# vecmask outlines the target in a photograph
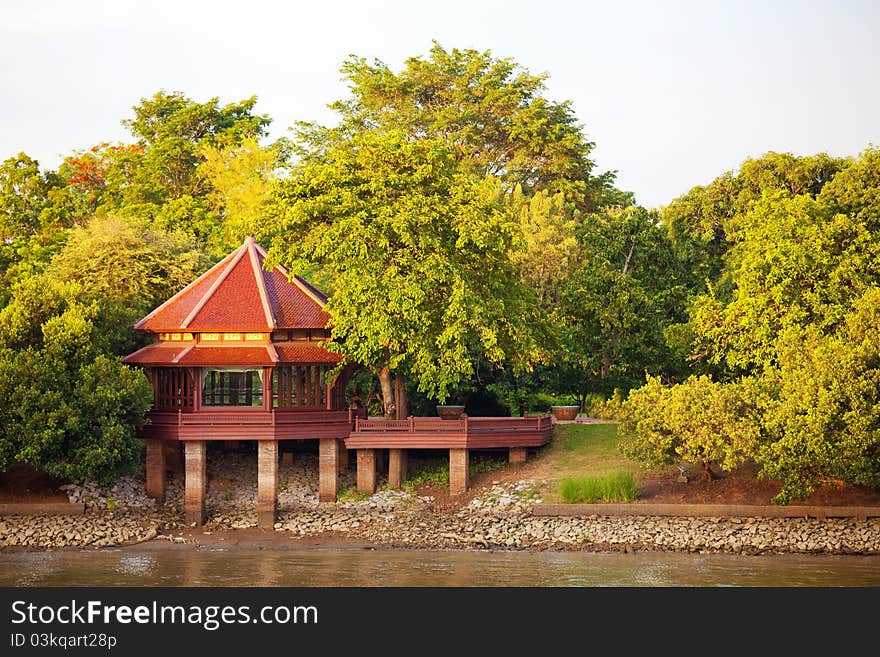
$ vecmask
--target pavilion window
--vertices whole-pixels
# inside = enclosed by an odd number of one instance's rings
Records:
[[[274,367],[272,384],[273,406],[282,408],[293,407],[308,407],[317,408],[324,407],[326,403],[326,391],[324,381],[327,370],[326,366],[310,366],[283,365]]]
[[[192,408],[194,403],[194,378],[191,371],[185,368],[156,368],[155,372],[156,390],[156,408],[163,409]]]
[[[211,368],[205,369],[203,374],[202,405],[209,406],[263,407],[263,373],[262,368],[241,368],[227,367],[225,368]]]

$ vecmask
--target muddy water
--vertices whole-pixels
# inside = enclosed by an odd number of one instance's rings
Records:
[[[350,549],[257,550],[183,550],[155,551],[128,548],[115,550],[0,553],[0,586],[289,586],[312,587],[426,586],[611,587],[716,587],[720,586],[827,587],[880,586],[880,556],[782,555],[756,556],[655,553],[620,554],[616,553],[421,551]]]

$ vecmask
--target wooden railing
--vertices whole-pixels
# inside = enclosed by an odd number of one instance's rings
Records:
[[[486,417],[470,418],[466,416],[457,420],[447,420],[429,417],[410,417],[403,420],[379,418],[355,419],[353,432],[436,432],[463,433],[484,431],[489,432],[502,429],[506,431],[512,430],[535,431],[547,430],[552,428],[552,422],[549,415],[525,417]]]
[[[314,422],[353,423],[358,415],[358,411],[346,410],[303,410],[273,409],[269,411],[259,409],[246,411],[166,411],[151,411],[149,415],[152,424],[158,426],[227,426],[231,425],[264,426],[284,425]]]

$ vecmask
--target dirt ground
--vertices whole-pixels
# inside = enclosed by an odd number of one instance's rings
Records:
[[[64,503],[68,501],[67,495],[57,488],[65,482],[53,478],[44,473],[23,464],[14,464],[5,471],[0,471],[0,503]]]

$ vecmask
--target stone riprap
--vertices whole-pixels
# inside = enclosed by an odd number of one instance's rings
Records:
[[[92,514],[73,516],[48,516],[26,515],[7,516],[0,518],[0,548],[9,547],[34,548],[92,547],[104,547],[131,544],[149,540],[157,536],[160,524],[158,519],[132,513],[101,512]]]
[[[278,515],[275,529],[277,536],[339,538],[377,546],[453,549],[510,549],[728,552],[741,554],[802,553],[861,554],[880,553],[880,517],[861,521],[853,518],[729,518],[625,516],[540,516],[533,514],[534,505],[542,502],[540,495],[545,481],[493,482],[455,512],[435,512],[433,498],[406,491],[381,489],[368,497],[355,492],[353,472],[342,475],[340,500],[334,504],[318,504],[316,455],[298,455],[292,464],[279,465]],[[185,527],[181,477],[169,479],[165,505],[158,505],[143,493],[143,474],[123,477],[109,491],[88,483],[64,487],[70,500],[87,504],[83,516],[8,516],[0,518],[0,548],[100,547],[138,542]],[[256,459],[250,454],[220,453],[208,456],[207,531],[256,527]]]

